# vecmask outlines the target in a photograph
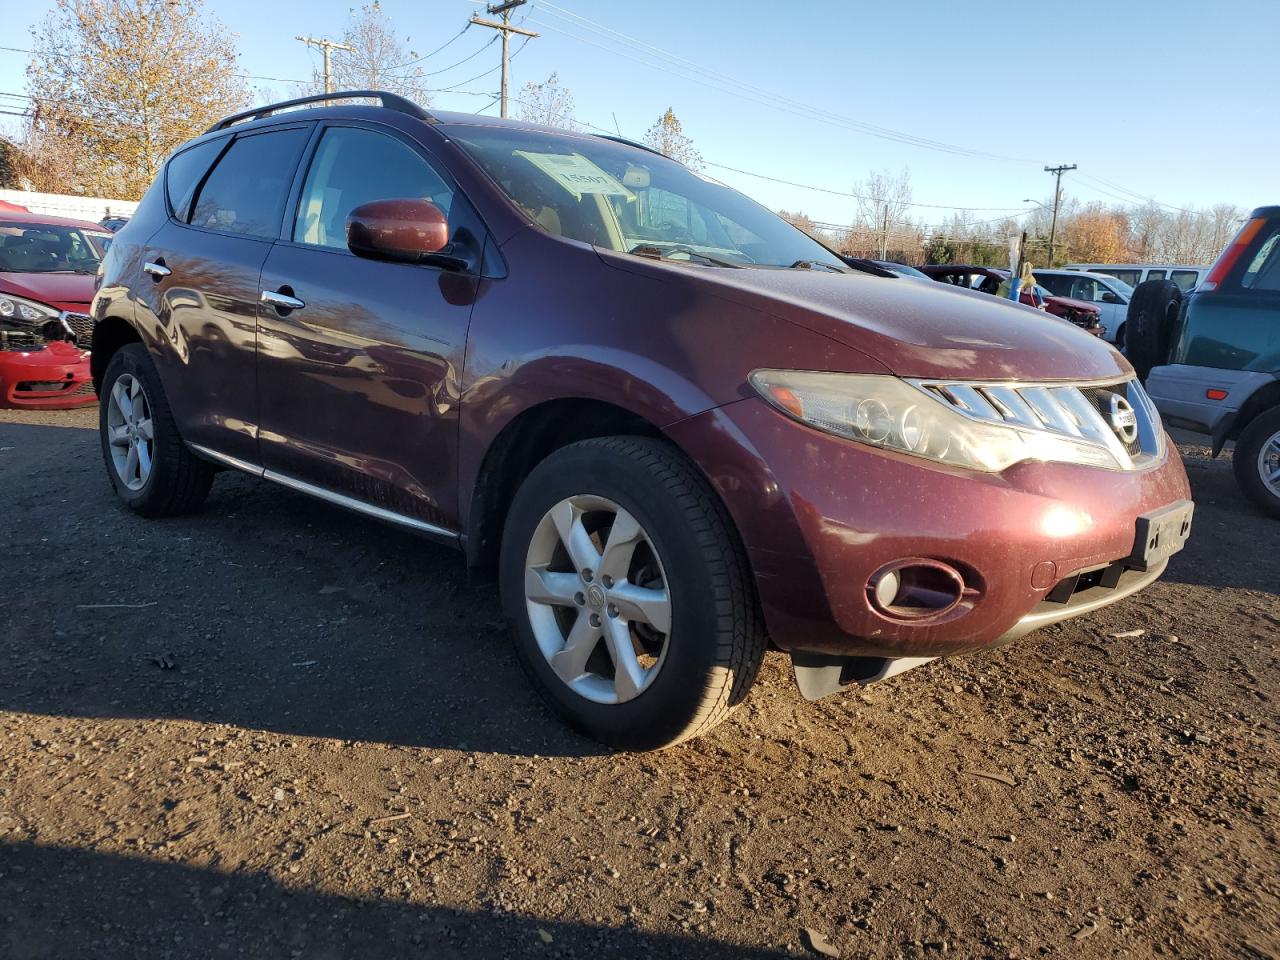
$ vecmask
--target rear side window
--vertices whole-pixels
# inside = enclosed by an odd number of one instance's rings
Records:
[[[1069,296],[1069,291],[1071,288],[1072,278],[1058,275],[1043,276],[1037,273],[1036,278],[1039,283],[1053,294],[1057,296]]]
[[[292,128],[238,137],[219,161],[198,192],[189,222],[194,226],[254,237],[275,237],[298,158],[310,133],[309,128]]]
[[[1197,285],[1199,275],[1198,271],[1190,270],[1173,270],[1170,275],[1170,279],[1185,293],[1190,291]]]
[[[415,151],[397,139],[381,133],[359,128],[334,127],[324,133],[310,166],[293,229],[293,239],[298,242],[336,249],[346,249],[345,225],[347,216],[355,207],[374,200],[410,198],[431,200],[449,218],[453,192],[438,173]]]
[[[1149,280],[1164,279],[1166,275],[1166,271],[1162,269],[1158,270],[1153,269],[1148,271],[1146,279]]]
[[[1271,291],[1280,290],[1280,229],[1265,240],[1251,261],[1241,280],[1242,287],[1246,289]]]
[[[1131,286],[1137,286],[1142,280],[1142,270],[1106,269],[1099,269],[1093,272],[1102,273],[1116,278],[1126,283]]]
[[[226,143],[225,137],[197,145],[178,154],[171,159],[166,169],[166,192],[171,213],[177,219],[185,222],[192,197],[200,181]]]

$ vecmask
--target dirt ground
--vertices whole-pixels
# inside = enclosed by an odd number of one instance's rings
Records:
[[[105,477],[90,412],[0,415],[0,958],[766,957],[814,955],[807,927],[845,956],[1275,957],[1280,954],[1280,666],[1280,524],[1249,511],[1235,491],[1228,464],[1185,446],[1198,505],[1192,543],[1153,589],[1098,614],[1034,634],[1006,650],[930,665],[874,688],[810,705],[797,696],[785,657],[771,653],[751,700],[711,735],[658,755],[613,755],[565,730],[541,705],[510,654],[493,586],[469,583],[456,553],[235,473],[221,475],[202,515],[146,522],[117,507]]]

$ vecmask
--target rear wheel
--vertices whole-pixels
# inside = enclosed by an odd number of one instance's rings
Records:
[[[100,394],[100,439],[108,476],[121,501],[132,510],[145,516],[163,516],[191,512],[199,507],[207,495],[213,476],[213,467],[191,454],[178,432],[163,388],[143,345],[135,343],[124,346],[113,355],[104,374]]]
[[[1280,406],[1263,413],[1248,425],[1237,440],[1233,456],[1233,466],[1238,484],[1248,499],[1264,512],[1273,517],[1280,518]]]
[[[1131,299],[1123,329],[1125,354],[1137,373],[1140,380],[1145,380],[1151,368],[1167,361],[1171,340],[1183,299],[1181,289],[1171,280],[1149,280],[1137,286]]]
[[[724,509],[704,479],[668,444],[646,438],[620,437],[581,441],[555,452],[535,469],[517,492],[503,533],[500,573],[502,596],[519,659],[548,703],[574,726],[595,739],[624,749],[656,749],[690,738],[718,724],[749,691],[763,654],[765,638],[750,583],[748,567]]]

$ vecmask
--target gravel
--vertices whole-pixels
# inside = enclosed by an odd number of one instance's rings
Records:
[[[223,473],[201,515],[147,522],[117,507],[104,477],[91,410],[69,413],[0,412],[0,578],[0,956],[18,958],[656,957],[897,956],[1122,956],[1271,957],[1280,953],[1279,739],[1280,525],[1248,510],[1234,489],[1228,464],[1184,444],[1198,509],[1191,543],[1154,588],[1092,616],[1047,629],[1003,650],[929,665],[881,685],[809,705],[794,690],[785,656],[770,654],[751,699],[712,734],[658,755],[614,755],[558,725],[530,690],[509,650],[491,584],[469,581],[456,553],[247,477]]]

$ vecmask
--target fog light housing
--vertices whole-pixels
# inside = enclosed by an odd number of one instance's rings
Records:
[[[869,602],[874,610],[887,618],[901,622],[913,622],[941,617],[953,611],[972,590],[968,589],[961,573],[944,562],[923,558],[905,558],[883,566],[869,578],[866,589]]]

